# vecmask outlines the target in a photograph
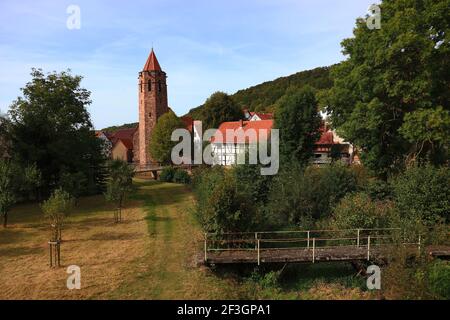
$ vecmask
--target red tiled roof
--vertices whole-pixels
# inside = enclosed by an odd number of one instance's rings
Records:
[[[268,120],[273,119],[273,114],[271,113],[265,113],[255,112],[251,115],[254,116],[252,115],[256,115],[262,120]]]
[[[333,133],[330,131],[325,131],[327,132],[322,132],[320,139],[314,144],[319,145],[333,144],[334,142],[333,137]]]
[[[125,147],[129,150],[132,150],[133,148],[133,140],[131,139],[123,138],[119,138],[116,142],[116,143],[120,141],[121,142],[122,142]]]
[[[219,127],[217,131],[215,136],[212,137],[211,142],[216,143],[253,143],[257,142],[261,139],[269,139],[270,135],[270,131],[273,127],[273,120],[262,120],[260,121],[245,121],[223,122]],[[250,133],[254,130],[255,135]],[[234,130],[231,132],[226,132],[230,130]],[[241,136],[237,136],[240,132]],[[245,138],[245,141],[241,140]]]
[[[112,142],[114,146],[120,139],[128,149],[133,149],[133,138],[137,128],[130,128],[128,129],[122,129],[110,134],[109,138]],[[132,147],[127,147],[130,146]]]
[[[185,116],[181,117],[181,119],[182,120],[184,124],[186,129],[190,131],[188,132],[192,132],[193,128],[193,118],[189,116]]]
[[[103,134],[107,139],[111,141],[112,135],[112,134],[106,131],[97,130],[96,132],[95,130],[95,136],[98,138]]]
[[[152,50],[144,66],[143,71],[162,71],[158,61],[152,47]]]

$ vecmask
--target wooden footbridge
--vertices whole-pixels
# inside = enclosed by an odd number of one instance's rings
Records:
[[[331,261],[354,261],[367,260],[371,261],[386,258],[395,245],[401,244],[412,254],[416,254],[423,250],[434,257],[450,257],[450,248],[447,232],[445,245],[435,246],[424,246],[421,235],[416,236],[406,235],[399,229],[351,229],[347,230],[322,230],[261,232],[247,233],[229,233],[219,236],[212,234],[204,234],[202,255],[199,259],[199,263],[208,265],[217,264],[255,264],[259,265],[263,263],[311,263]]]
[[[135,173],[139,175],[144,175],[149,174],[156,180],[158,179],[159,173],[166,167],[159,163],[151,163],[153,164],[144,165],[134,164],[130,164],[134,169]],[[172,167],[176,168],[185,169],[183,170],[191,171],[193,166],[191,165],[175,165]]]

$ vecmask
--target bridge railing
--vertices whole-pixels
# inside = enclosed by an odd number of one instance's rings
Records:
[[[370,248],[372,248],[394,243],[398,237],[396,235],[402,236],[402,230],[399,228],[360,228],[358,229],[332,230],[311,230],[289,231],[250,232],[232,233],[225,233],[220,235],[212,234],[205,234],[204,241],[204,252],[206,261],[209,253],[215,253],[235,251],[255,251],[259,259],[261,251],[280,250],[311,250],[313,258],[315,251],[325,249],[350,247],[359,250],[366,250],[368,258],[370,255]],[[421,238],[419,234],[416,241],[402,241],[403,244],[417,245],[420,249],[421,242]]]
[[[212,234],[206,234],[205,239],[208,245],[208,249],[213,250],[240,249],[249,249],[254,248],[254,245],[258,239],[267,249],[276,248],[275,245],[281,248],[309,248],[313,239],[322,247],[332,246],[355,245],[355,246],[362,245],[367,237],[371,236],[374,241],[376,238],[378,243],[385,239],[391,239],[392,231],[401,229],[392,228],[366,229],[362,228],[360,229],[330,230],[316,230],[284,231],[254,232],[230,233],[226,233],[218,235]]]

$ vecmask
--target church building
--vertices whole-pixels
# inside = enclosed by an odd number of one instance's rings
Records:
[[[169,112],[166,77],[167,76],[160,66],[153,49],[152,49],[142,71],[139,72],[138,83],[139,124],[134,134],[133,141],[133,162],[143,167],[149,165],[153,162],[150,155],[149,148],[149,144],[152,133],[157,121],[164,113]]]

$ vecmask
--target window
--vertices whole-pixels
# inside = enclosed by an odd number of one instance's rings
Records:
[[[153,117],[152,116],[152,114],[153,113],[149,112],[149,118]]]
[[[149,80],[148,83],[148,91],[151,91],[151,80]]]
[[[158,81],[158,89],[160,93],[162,89],[161,82],[161,81]]]
[[[142,92],[142,82],[139,83],[140,92]]]

